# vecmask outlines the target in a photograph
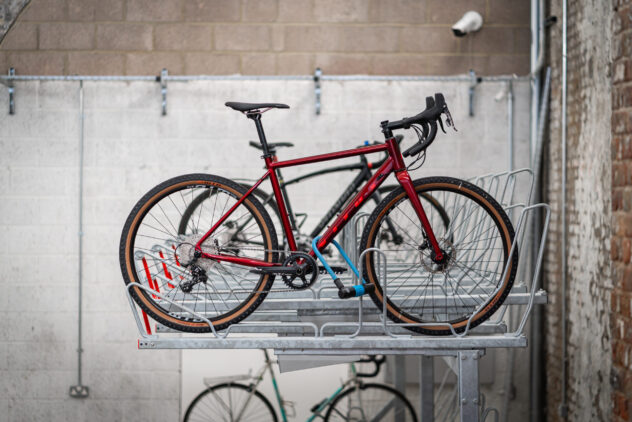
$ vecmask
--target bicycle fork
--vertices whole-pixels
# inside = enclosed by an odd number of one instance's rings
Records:
[[[440,264],[444,259],[444,253],[440,248],[437,240],[417,194],[409,174],[407,170],[403,170],[395,173],[397,179],[409,198],[414,209],[421,222],[423,228],[429,241],[434,253],[433,261]]]

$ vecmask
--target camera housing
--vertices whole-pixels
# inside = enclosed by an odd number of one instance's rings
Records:
[[[470,33],[478,31],[482,27],[483,23],[483,18],[478,12],[474,11],[469,11],[464,14],[462,18],[452,26],[453,34],[458,37],[462,37]]]

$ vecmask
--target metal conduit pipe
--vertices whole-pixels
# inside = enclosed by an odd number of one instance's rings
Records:
[[[562,99],[561,112],[562,174],[562,193],[561,204],[562,219],[561,248],[562,253],[561,260],[561,296],[562,304],[561,308],[562,332],[562,370],[561,378],[562,382],[561,391],[562,397],[559,411],[561,418],[566,419],[567,415],[567,338],[567,307],[566,303],[567,283],[567,220],[566,205],[567,155],[567,0],[562,0],[562,70],[561,93]]]
[[[152,76],[99,76],[77,75],[0,75],[0,80],[5,81],[121,81],[127,82],[132,81],[158,81],[160,77]],[[422,81],[471,82],[470,77],[465,75],[445,76],[389,76],[367,75],[322,75],[320,80],[341,81]],[[222,81],[227,80],[298,80],[313,81],[313,75],[204,75],[178,76],[169,75],[162,77],[165,82],[182,82],[208,80]],[[481,78],[483,82],[505,82],[511,80],[529,80],[530,76],[499,75],[501,76],[489,76]]]
[[[83,191],[84,147],[84,104],[83,81],[80,81],[79,88],[79,161],[78,165],[79,169],[78,204],[78,322],[77,371],[77,384],[70,387],[69,391],[69,395],[74,398],[86,398],[89,394],[89,389],[82,384],[82,355],[83,351],[82,344],[82,289],[83,275],[82,268],[83,246]]]

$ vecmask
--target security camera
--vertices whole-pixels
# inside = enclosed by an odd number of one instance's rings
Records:
[[[478,31],[482,26],[483,22],[483,18],[478,12],[474,11],[469,11],[463,15],[463,16],[456,24],[451,27],[453,31],[455,36],[462,37],[469,33]]]

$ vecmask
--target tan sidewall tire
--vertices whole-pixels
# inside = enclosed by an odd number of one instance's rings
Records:
[[[128,217],[122,233],[119,252],[122,275],[126,286],[132,282],[142,283],[137,277],[133,260],[133,242],[138,226],[149,209],[167,195],[190,185],[202,185],[215,186],[233,194],[238,199],[247,192],[241,185],[219,176],[203,174],[190,174],[168,180],[157,186],[147,193],[136,205]],[[211,332],[210,327],[205,322],[195,321],[188,321],[173,317],[160,308],[144,290],[134,286],[130,288],[130,293],[137,304],[154,319],[164,325],[180,331],[191,332]],[[211,319],[214,329],[220,330],[242,320],[254,311],[264,299],[274,280],[274,276],[266,275],[260,278],[259,282],[251,295],[236,308],[225,314]],[[278,244],[275,230],[269,216],[263,207],[253,196],[249,196],[243,203],[253,215],[261,228],[267,250],[274,251],[278,249]],[[275,262],[277,258],[277,252],[267,252],[266,262]]]
[[[417,192],[440,188],[451,191],[465,194],[487,210],[502,234],[503,246],[505,250],[505,267],[514,236],[514,231],[510,221],[500,205],[488,194],[476,186],[468,182],[448,177],[430,177],[412,181]],[[364,230],[361,242],[361,250],[373,247],[378,229],[383,216],[399,201],[406,195],[401,186],[386,197],[371,215]],[[518,252],[516,248],[501,288],[496,295],[489,300],[481,311],[477,313],[471,321],[470,328],[474,328],[492,315],[503,302],[510,290],[516,275],[518,259]],[[378,308],[383,311],[383,294],[373,266],[372,254],[366,254],[364,265],[364,276],[368,283],[374,283],[376,288],[371,297]],[[402,311],[387,298],[387,313],[390,319],[398,323],[421,323],[418,319]],[[447,326],[439,326],[409,327],[404,327],[418,333],[434,335],[449,335],[453,333]],[[456,332],[463,332],[467,325],[468,319],[464,319],[452,325]]]

